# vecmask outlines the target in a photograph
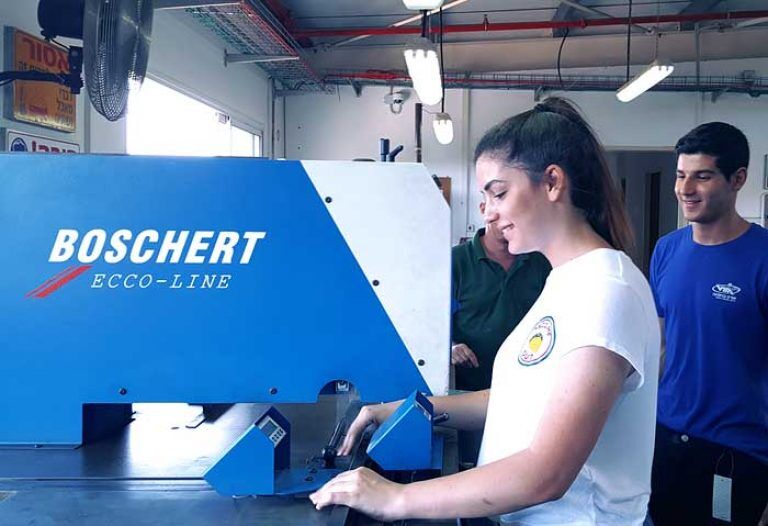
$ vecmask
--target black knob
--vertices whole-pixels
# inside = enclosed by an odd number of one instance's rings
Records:
[[[327,469],[335,467],[335,460],[337,456],[337,452],[336,448],[330,446],[326,446],[321,450],[321,454],[324,462],[324,467]]]

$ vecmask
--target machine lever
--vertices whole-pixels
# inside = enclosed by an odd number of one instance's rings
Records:
[[[321,455],[323,459],[325,468],[334,468],[339,445],[344,435],[344,431],[347,426],[346,419],[342,417],[337,424],[332,435],[328,445],[325,446],[321,451]]]

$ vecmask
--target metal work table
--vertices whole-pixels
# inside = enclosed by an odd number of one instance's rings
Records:
[[[213,422],[204,421],[195,427],[186,427],[200,409],[196,406],[173,405],[176,411],[156,412],[164,406],[141,406],[134,419],[121,433],[105,440],[74,449],[0,449],[0,523],[4,526],[152,526],[313,525],[372,524],[370,520],[341,507],[318,513],[306,497],[255,497],[229,498],[220,496],[202,479],[202,475],[224,449],[236,439],[259,415],[264,406],[253,404],[237,404]],[[292,422],[292,465],[303,465],[306,459],[317,455],[332,433],[340,412],[345,411],[336,397],[329,396],[314,404],[283,404],[278,407]],[[446,446],[446,456],[454,458],[454,463],[447,466],[449,472],[455,470],[456,444],[449,440]]]

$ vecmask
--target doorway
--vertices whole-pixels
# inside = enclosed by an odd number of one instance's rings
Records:
[[[659,238],[678,228],[678,205],[674,193],[676,169],[676,154],[670,150],[610,150],[606,156],[611,172],[617,180],[624,199],[635,238],[636,250],[631,256],[636,265],[648,276],[652,252]]]

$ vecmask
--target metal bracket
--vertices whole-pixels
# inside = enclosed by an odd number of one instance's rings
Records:
[[[153,6],[155,10],[170,9],[181,9],[205,7],[220,7],[230,5],[236,5],[240,3],[239,1],[227,0],[154,0]]]
[[[363,89],[363,85],[358,82],[354,80],[350,80],[350,84],[357,98],[361,97],[361,96]]]
[[[729,91],[729,88],[726,88],[716,91],[711,94],[711,101],[714,105],[717,101],[721,96]]]
[[[745,88],[747,92],[751,97],[756,98],[760,96],[760,90],[754,89],[758,81],[758,76],[756,70],[743,70],[737,77],[742,81]]]
[[[224,65],[227,66],[230,64],[253,64],[289,61],[295,61],[300,59],[300,57],[296,55],[266,55],[244,54],[230,54],[225,49],[224,58]]]

